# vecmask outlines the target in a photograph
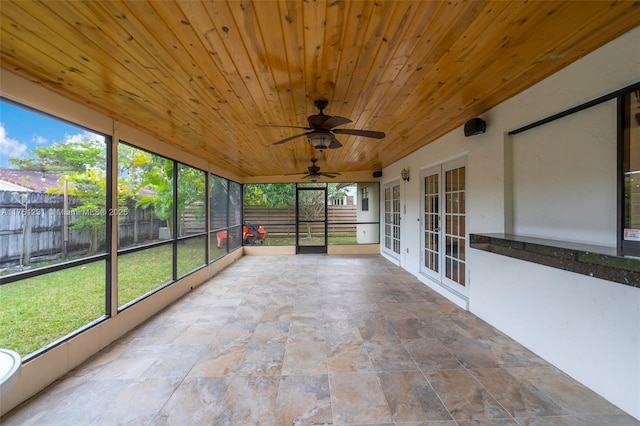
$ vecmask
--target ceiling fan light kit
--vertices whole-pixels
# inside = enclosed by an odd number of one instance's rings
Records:
[[[333,139],[329,133],[324,133],[321,132],[317,133],[313,133],[307,136],[312,146],[317,150],[321,152],[325,150],[330,148]]]

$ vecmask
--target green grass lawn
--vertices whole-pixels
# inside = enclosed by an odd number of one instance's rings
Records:
[[[0,347],[11,349],[24,356],[49,344],[100,318],[105,314],[106,304],[106,261],[99,261],[11,283],[0,286]],[[128,303],[172,281],[171,261],[172,257],[171,244],[119,256],[118,269],[118,307]],[[178,255],[178,273],[182,275],[204,264],[204,239],[196,238],[179,244]]]
[[[0,286],[0,347],[11,349],[23,356],[43,347],[104,315],[105,311],[105,260],[92,263]]]

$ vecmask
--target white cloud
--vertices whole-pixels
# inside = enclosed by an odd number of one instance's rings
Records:
[[[27,145],[23,144],[18,141],[7,136],[7,133],[2,123],[0,123],[0,154],[5,155],[11,158],[23,156],[27,150]]]
[[[100,135],[87,131],[83,132],[78,134],[72,135],[65,134],[64,142],[66,143],[83,141],[86,140],[102,142],[106,141],[104,135]]]
[[[34,135],[32,139],[32,141],[39,145],[41,145],[48,144],[48,140],[44,137],[39,135]]]

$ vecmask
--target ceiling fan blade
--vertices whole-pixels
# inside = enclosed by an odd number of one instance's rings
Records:
[[[332,129],[335,127],[353,122],[350,119],[338,116],[333,116],[328,119],[322,123],[322,127],[326,129]]]
[[[328,147],[330,149],[334,149],[339,148],[343,146],[335,137],[332,137],[332,140]]]
[[[272,125],[264,124],[262,125],[257,125],[260,127],[265,127],[284,128],[295,128],[307,130],[313,130],[312,128],[308,127],[301,126],[285,125]]]
[[[318,174],[325,176],[329,178],[334,178],[339,175],[340,175],[340,173],[332,172],[321,172]]]
[[[310,173],[307,172],[303,172],[305,173],[292,173],[284,174],[284,176],[302,175],[306,175]]]
[[[372,138],[381,139],[385,137],[385,133],[378,131],[374,131],[355,129],[335,129],[331,131],[337,134],[343,134],[359,136]]]
[[[273,143],[273,145],[276,145],[284,143],[296,138],[309,135],[310,134],[314,132],[307,132],[305,133],[304,133],[292,136],[278,141]]]

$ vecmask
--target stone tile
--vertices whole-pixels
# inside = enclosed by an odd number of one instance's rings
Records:
[[[93,407],[98,414],[90,424],[108,426],[113,424],[113,418],[118,419],[118,424],[149,424],[161,409],[167,400],[175,391],[181,380],[175,378],[167,379],[145,379],[130,382],[116,397],[102,400],[101,404]],[[74,424],[70,420],[62,424]],[[83,421],[76,424],[87,424]]]
[[[332,424],[332,416],[328,376],[324,375],[306,375],[286,376],[282,377],[278,394],[273,425],[313,425]]]
[[[171,344],[182,346],[180,347],[193,346],[201,346],[209,344],[214,340],[216,336],[226,323],[226,319],[219,319],[219,320],[208,322],[196,322],[186,328]]]
[[[622,415],[600,416],[571,416],[549,417],[520,418],[516,419],[520,425],[525,426],[611,426],[636,426],[640,425],[640,421],[639,421],[627,414]]]
[[[324,332],[325,330],[325,341],[328,343],[348,343],[363,342],[358,327],[351,320],[327,319],[325,322]]]
[[[401,339],[415,339],[425,337],[433,338],[434,336],[428,328],[428,323],[427,321],[411,317],[412,318],[407,318],[391,317],[390,320],[392,326],[397,335]]]
[[[267,425],[272,423],[276,402],[280,377],[275,377],[263,375],[243,376],[237,375],[232,377],[225,395],[220,412],[214,415],[210,424],[215,425]]]
[[[289,330],[288,339],[289,342],[314,341],[325,341],[325,331],[324,322],[322,319],[312,318],[295,318],[295,315],[291,321]]]
[[[329,381],[334,424],[368,424],[393,423],[391,413],[378,379],[375,373],[345,373],[329,375]]]
[[[363,340],[368,341],[382,341],[395,340],[399,342],[399,338],[395,332],[390,322],[386,319],[377,315],[373,315],[369,317],[363,316],[364,319],[358,321],[358,329]]]
[[[250,341],[258,322],[242,320],[238,320],[225,324],[215,337],[211,344],[226,344],[232,342],[246,342]]]
[[[178,425],[212,424],[214,419],[219,417],[223,411],[224,407],[223,401],[229,385],[230,377],[193,377],[185,379],[171,396],[150,424],[157,425]]]
[[[592,417],[597,416],[612,416],[625,415],[624,412],[598,395],[594,392],[554,367],[532,367],[528,368],[508,368],[507,370],[511,375],[520,379],[526,380],[539,389],[551,398],[570,414],[580,416]]]
[[[16,426],[29,425],[70,425],[75,424],[79,425],[91,423],[102,411],[108,409],[104,402],[116,398],[129,387],[135,380],[88,380],[77,377],[71,377],[57,382],[52,385],[44,392],[13,410],[0,419],[0,424]]]
[[[565,410],[560,407],[556,402],[529,382],[525,380],[517,379],[508,373],[505,369],[497,368],[490,369],[475,369],[471,371],[477,379],[497,400],[513,417],[530,417],[553,416],[560,416],[568,414]]]
[[[440,400],[433,388],[421,373],[422,372],[406,372],[378,373],[382,388],[391,411],[393,417],[396,422],[453,420],[451,416]]]
[[[154,363],[142,373],[142,377],[147,378],[171,378],[182,379],[187,375],[194,365],[208,349],[207,347],[185,346],[173,346],[173,350],[169,352],[156,355]]]
[[[403,345],[418,365],[420,369],[426,371],[430,370],[449,369],[464,368],[458,360],[438,339],[427,337],[403,341]]]
[[[282,322],[290,322],[292,314],[293,309],[293,305],[272,303],[263,310],[262,315],[259,320],[261,322],[277,321]]]
[[[285,345],[277,343],[268,343],[266,344],[248,344],[244,354],[244,358],[241,362],[236,371],[240,375],[255,375],[278,376],[282,373]]]
[[[142,378],[145,372],[151,368],[159,360],[151,349],[146,356],[132,357],[122,357],[114,359],[94,374],[90,376],[92,380],[134,379]]]
[[[376,371],[418,371],[419,369],[416,363],[407,350],[397,341],[366,341],[365,346],[375,370]]]
[[[258,323],[250,340],[251,343],[284,343],[287,341],[290,325],[289,321],[266,321]]]
[[[458,369],[456,370],[445,370],[429,371],[424,373],[449,412],[456,421],[461,420],[475,420],[498,419],[502,418],[511,419],[511,417],[500,405],[487,390],[482,387],[469,372],[465,370]]]
[[[320,374],[327,374],[327,354],[326,343],[323,341],[304,341],[302,342],[293,342],[287,343],[284,358],[284,362],[282,370],[282,375],[294,375],[301,374],[305,375]]]
[[[234,342],[221,346],[212,346],[208,352],[203,353],[202,357],[193,365],[186,378],[203,377],[215,377],[228,376],[232,374],[238,369],[245,357],[245,353],[248,343],[242,342]]]
[[[373,372],[374,368],[363,342],[355,342],[333,343],[327,343],[327,363],[329,373],[356,372]]]

